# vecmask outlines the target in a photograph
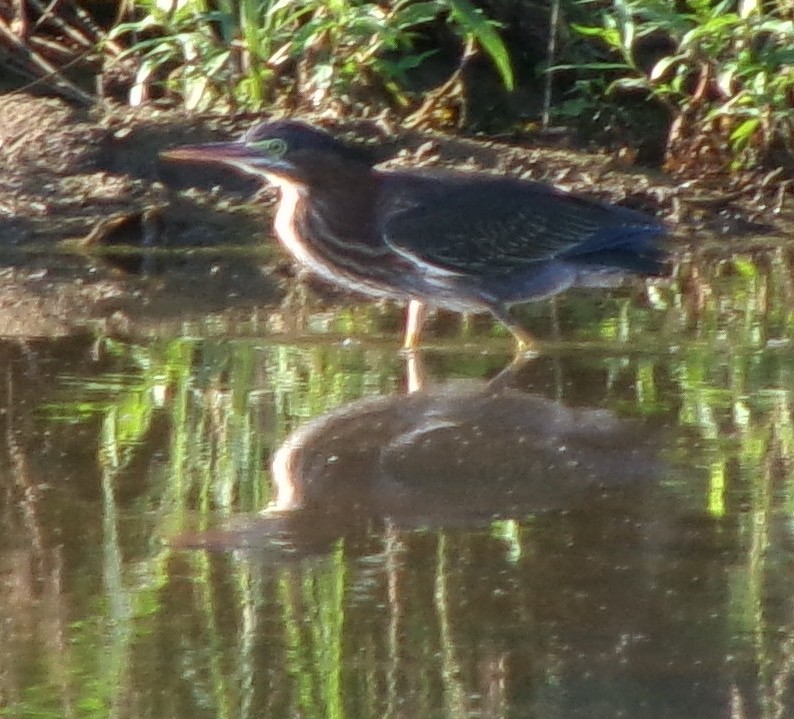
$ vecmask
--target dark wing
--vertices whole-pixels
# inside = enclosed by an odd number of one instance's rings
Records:
[[[567,194],[543,184],[500,178],[471,177],[462,174],[442,175],[437,178],[414,176],[405,173],[402,177],[403,192],[399,193],[390,208],[385,208],[385,218],[382,228],[385,241],[398,252],[416,262],[443,270],[455,272],[495,272],[516,270],[554,259],[570,259],[607,253],[650,250],[653,238],[664,233],[663,226],[653,218],[631,210]]]

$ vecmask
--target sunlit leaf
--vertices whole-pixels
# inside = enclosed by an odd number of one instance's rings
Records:
[[[662,78],[672,66],[682,61],[681,55],[670,55],[661,59],[654,65],[649,74],[649,78],[652,80],[657,80]]]
[[[761,118],[753,117],[739,125],[731,134],[730,140],[732,145],[740,149],[746,146],[752,137],[758,130],[761,125]]]
[[[650,89],[649,81],[645,78],[621,78],[609,84],[607,91],[608,94],[618,90],[629,90]]]
[[[738,13],[741,18],[746,19],[752,14],[760,12],[761,6],[758,0],[740,0],[739,4]]]
[[[746,278],[755,277],[758,273],[758,269],[755,263],[750,258],[737,257],[732,260],[732,266],[736,273]]]
[[[731,97],[733,90],[733,83],[735,72],[735,70],[732,66],[717,74],[716,82],[717,86],[725,97]]]
[[[604,27],[598,26],[585,26],[574,23],[572,23],[570,27],[576,32],[584,36],[599,37],[604,36],[607,31]]]
[[[441,2],[415,2],[408,5],[392,14],[390,20],[398,29],[405,29],[414,27],[417,25],[431,22],[437,18],[442,8]]]
[[[494,63],[507,90],[514,90],[514,77],[507,48],[491,22],[467,0],[447,0],[451,9],[453,18],[460,26],[465,34],[473,36],[491,58]]]

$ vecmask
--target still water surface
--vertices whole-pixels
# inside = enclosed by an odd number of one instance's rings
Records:
[[[0,343],[2,426],[6,438],[0,483],[0,715],[14,717],[543,717],[699,717],[794,717],[794,421],[794,316],[790,264],[777,254],[760,262],[745,257],[682,275],[672,288],[565,296],[549,321],[549,305],[528,309],[527,322],[545,340],[546,354],[511,368],[507,341],[477,326],[464,338],[448,335],[423,354],[424,390],[410,395],[396,331],[385,342],[354,331],[355,342],[338,342],[336,333],[309,332],[295,341],[206,325],[132,342],[96,336]]]

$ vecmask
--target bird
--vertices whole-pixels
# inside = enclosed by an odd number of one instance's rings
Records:
[[[656,218],[634,210],[565,191],[545,183],[480,172],[422,169],[379,170],[370,149],[342,141],[326,130],[293,118],[256,123],[236,141],[177,146],[160,153],[163,160],[219,163],[263,179],[281,190],[274,223],[276,237],[299,264],[326,280],[357,293],[406,302],[408,308],[403,347],[408,350],[419,348],[422,328],[430,306],[461,312],[489,312],[513,333],[520,349],[532,349],[535,340],[510,314],[510,306],[555,295],[575,286],[608,286],[629,274],[660,275],[666,266],[666,253],[659,242],[666,234],[665,225]]]

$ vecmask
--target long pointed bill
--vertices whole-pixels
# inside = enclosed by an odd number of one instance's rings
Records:
[[[257,153],[242,142],[219,142],[205,144],[180,146],[160,152],[160,157],[167,160],[225,163],[234,164],[248,162],[257,157]]]

